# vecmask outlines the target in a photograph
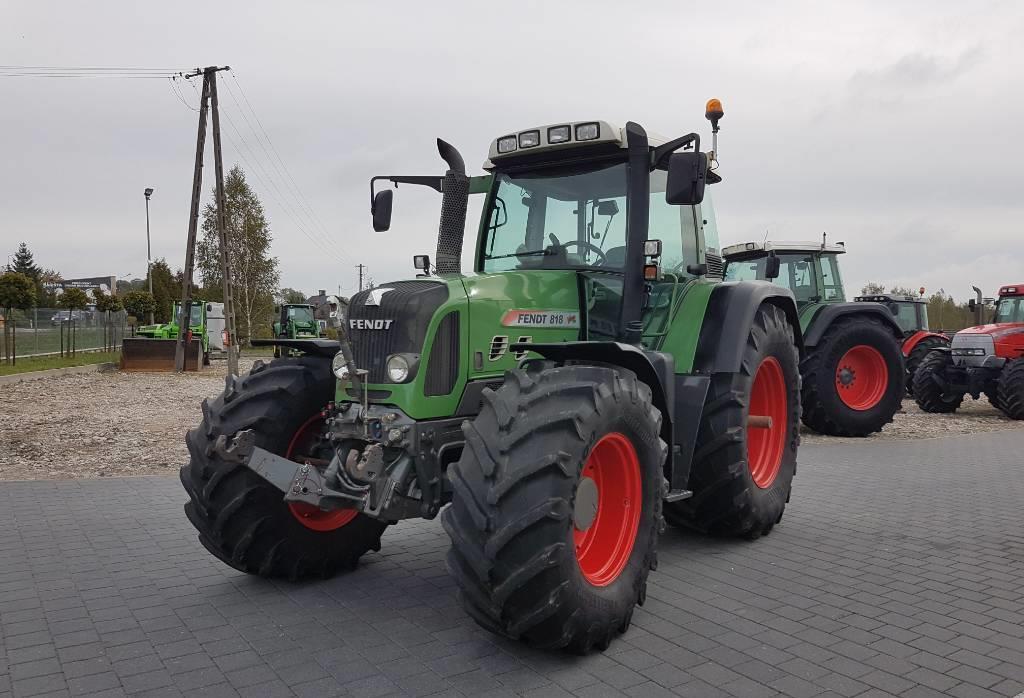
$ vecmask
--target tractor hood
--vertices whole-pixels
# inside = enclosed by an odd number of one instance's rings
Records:
[[[986,324],[967,328],[959,331],[958,334],[981,335],[991,335],[998,341],[1000,337],[1014,335],[1020,333],[1024,333],[1024,323],[1001,323],[999,324]]]
[[[529,270],[480,275],[444,275],[387,283],[353,295],[347,317],[347,329],[357,367],[366,370],[369,401],[393,405],[417,420],[454,414],[468,380],[500,379],[506,370],[514,368],[525,355],[510,351],[511,343],[574,341],[579,338],[580,322],[578,282],[575,272],[568,270]],[[405,383],[392,383],[387,370],[388,358],[401,353],[414,367]],[[351,400],[357,397],[345,389],[339,389],[338,400]]]

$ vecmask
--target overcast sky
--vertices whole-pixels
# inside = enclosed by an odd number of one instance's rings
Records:
[[[410,276],[413,253],[434,253],[440,199],[430,190],[406,186],[396,192],[394,226],[386,235],[371,232],[367,180],[374,174],[441,174],[433,139],[440,136],[458,147],[476,174],[492,137],[561,120],[635,121],[666,137],[710,129],[702,114],[707,97],[720,97],[725,108],[719,151],[723,181],[713,189],[723,244],[768,238],[845,240],[849,252],[843,261],[848,288],[856,292],[868,280],[939,289],[967,299],[973,282],[992,295],[999,284],[1024,280],[1024,125],[1024,42],[1024,8],[1017,2],[841,3],[522,2],[514,4],[421,2],[179,2],[167,3],[0,0],[0,65],[177,67],[217,64],[235,69],[221,81],[225,164],[241,163],[265,204],[285,285],[313,293],[320,288],[353,292],[358,262],[379,282]],[[151,204],[153,253],[178,268],[183,265],[196,130],[196,95],[187,84],[178,95],[167,80],[43,79],[0,77],[0,254],[7,256],[24,239],[40,263],[69,277],[102,275],[145,276],[145,187],[156,188]],[[211,155],[203,188],[206,197],[214,180]],[[259,120],[243,114],[246,97]]]

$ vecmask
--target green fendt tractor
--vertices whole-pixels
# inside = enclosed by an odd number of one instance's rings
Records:
[[[353,566],[366,551],[380,549],[383,530],[400,519],[441,517],[452,544],[446,561],[467,612],[484,628],[543,647],[602,648],[629,626],[635,604],[643,602],[665,519],[706,531],[755,538],[778,524],[789,499],[799,440],[799,322],[792,292],[764,282],[721,283],[708,269],[720,267],[713,213],[703,185],[719,181],[695,133],[667,141],[650,137],[640,125],[592,121],[551,125],[503,135],[492,142],[484,176],[468,177],[460,153],[442,140],[437,145],[449,168],[443,176],[387,176],[370,181],[374,229],[389,229],[393,190],[377,182],[425,185],[443,193],[435,267],[424,254],[414,258],[418,278],[382,284],[352,297],[343,340],[273,340],[307,355],[256,364],[248,376],[228,381],[223,395],[203,405],[203,422],[187,436],[191,458],[180,474],[191,501],[184,507],[204,546],[224,562],[247,573],[294,578],[321,577]],[[460,270],[468,196],[485,194],[471,274]],[[716,100],[707,109],[716,131],[721,109]]]
[[[820,242],[750,242],[724,248],[726,281],[769,280],[792,291],[796,300],[805,344],[801,357],[803,423],[816,432],[833,436],[866,436],[881,430],[900,408],[905,389],[905,367],[901,347],[904,332],[887,307],[877,302],[846,302],[837,256],[846,252],[844,243],[829,244]]]
[[[274,308],[278,319],[271,325],[274,338],[289,339],[309,339],[321,337],[319,324],[314,315],[314,306],[307,304],[283,304]],[[281,357],[282,352],[280,346],[275,346],[274,351],[275,358]]]

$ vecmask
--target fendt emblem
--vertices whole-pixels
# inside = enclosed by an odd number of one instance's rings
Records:
[[[356,330],[389,330],[393,322],[393,319],[349,319],[350,328]]]
[[[372,289],[367,296],[364,302],[364,306],[379,306],[382,299],[383,295],[393,290],[390,288],[379,288],[375,289]]]

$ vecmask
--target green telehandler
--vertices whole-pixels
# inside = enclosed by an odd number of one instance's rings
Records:
[[[888,307],[878,302],[847,302],[839,267],[838,256],[846,251],[844,243],[828,244],[824,238],[821,242],[749,242],[724,248],[726,281],[768,280],[792,291],[796,300],[804,342],[801,358],[802,390],[802,420],[810,429],[831,436],[861,437],[880,431],[901,407],[906,379],[904,359],[901,349],[903,330]]]
[[[436,257],[414,256],[418,277],[380,285],[352,296],[342,340],[267,340],[305,355],[256,364],[248,376],[228,380],[222,396],[202,404],[203,420],[187,437],[191,460],[180,472],[189,500],[184,509],[207,550],[244,573],[292,578],[323,577],[354,566],[365,552],[379,549],[387,525],[409,518],[441,517],[452,544],[446,560],[465,610],[481,627],[546,648],[601,649],[629,626],[635,605],[643,602],[665,520],[712,533],[757,538],[780,521],[791,491],[799,440],[799,351],[803,341],[792,292],[766,282],[721,283],[714,214],[704,184],[721,181],[695,132],[668,141],[650,136],[638,123],[566,122],[501,135],[492,142],[482,177],[470,177],[456,148],[439,140],[437,149],[449,168],[443,176],[384,176],[371,179],[371,211],[375,230],[389,229],[393,191],[383,182],[429,186],[442,194]],[[485,195],[471,274],[460,270],[468,196]],[[722,106],[714,99],[705,112],[716,135]]]
[[[272,325],[273,337],[281,339],[311,339],[321,337],[320,326],[314,315],[314,307],[309,304],[284,304],[275,307],[275,314],[279,317]],[[274,345],[274,357],[279,358],[283,354],[280,346]],[[290,350],[288,354],[301,354],[296,350]]]
[[[131,371],[173,371],[176,340],[179,335],[178,319],[181,315],[181,301],[174,301],[170,322],[137,327],[135,338],[124,338],[122,345],[121,369]],[[223,304],[194,299],[189,306],[189,331],[193,337],[195,346],[186,348],[186,370],[198,370],[198,365],[193,365],[192,354],[196,353],[204,366],[210,365],[211,346],[215,349],[222,349],[224,321]]]

